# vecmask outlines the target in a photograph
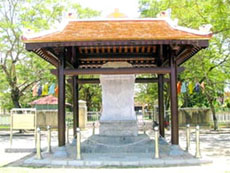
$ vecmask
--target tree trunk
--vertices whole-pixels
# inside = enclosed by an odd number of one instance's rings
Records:
[[[19,97],[20,93],[20,92],[18,88],[16,88],[12,90],[11,93],[11,98],[13,102],[14,108],[21,108],[20,101],[19,103],[20,95]]]
[[[85,99],[88,111],[89,110],[91,110],[92,104],[92,96],[90,92],[90,88],[88,88],[90,87],[86,88],[84,92],[85,92]]]
[[[214,130],[217,130],[218,128],[218,122],[217,121],[215,109],[213,104],[211,100],[210,105],[213,117],[214,126]]]

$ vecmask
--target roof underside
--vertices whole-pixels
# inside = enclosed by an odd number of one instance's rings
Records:
[[[101,68],[102,65],[108,62],[121,61],[127,62],[138,68],[144,67],[167,66],[169,57],[169,51],[174,50],[178,65],[180,65],[200,50],[208,46],[208,41],[212,35],[208,34],[203,34],[192,32],[188,32],[174,28],[164,20],[154,20],[118,21],[71,21],[65,26],[63,30],[31,38],[24,38],[24,42],[26,43],[26,49],[34,52],[53,65],[58,67],[58,62],[61,54],[65,52],[67,64],[68,67],[89,68]]]

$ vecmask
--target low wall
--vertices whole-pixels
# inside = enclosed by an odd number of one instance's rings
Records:
[[[230,111],[218,111],[216,114],[216,115],[218,122],[219,125],[227,127],[230,127]]]
[[[210,109],[204,108],[181,108],[178,110],[179,120],[179,125],[181,126],[185,126],[186,124],[195,125],[199,124],[200,125],[204,126],[208,126],[213,122],[212,119],[212,113]]]
[[[8,114],[0,114],[0,125],[9,126],[10,124],[10,113]]]
[[[41,127],[42,128],[46,128],[48,125],[52,127],[53,128],[57,128],[58,124],[57,119],[57,110],[40,110],[42,111],[37,111],[37,126]]]

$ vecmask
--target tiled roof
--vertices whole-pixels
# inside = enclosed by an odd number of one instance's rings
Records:
[[[58,104],[58,98],[51,95],[41,98],[38,99],[33,101],[34,102],[29,103],[32,105],[47,104]]]
[[[206,33],[201,31],[182,27],[173,24],[172,20],[160,19],[146,19],[124,20],[120,19],[118,20],[93,20],[83,21],[71,20],[65,25],[57,31],[52,32],[46,32],[42,34],[38,35],[29,34],[28,36],[24,35],[22,40],[26,43],[59,42],[84,41],[93,41],[116,40],[207,40],[211,38],[211,34],[207,32]]]

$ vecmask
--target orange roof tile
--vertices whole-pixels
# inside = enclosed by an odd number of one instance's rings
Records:
[[[32,105],[45,104],[58,104],[58,98],[51,95],[45,97],[43,97],[33,101],[34,102],[29,103]]]
[[[186,28],[174,26],[164,19],[149,19],[123,20],[114,20],[84,21],[69,21],[65,27],[60,31],[53,32],[40,35],[32,35],[32,37],[23,36],[23,41],[26,43],[52,42],[59,42],[82,41],[94,41],[117,40],[207,40],[211,38],[211,33],[203,33],[198,30],[194,30]]]

